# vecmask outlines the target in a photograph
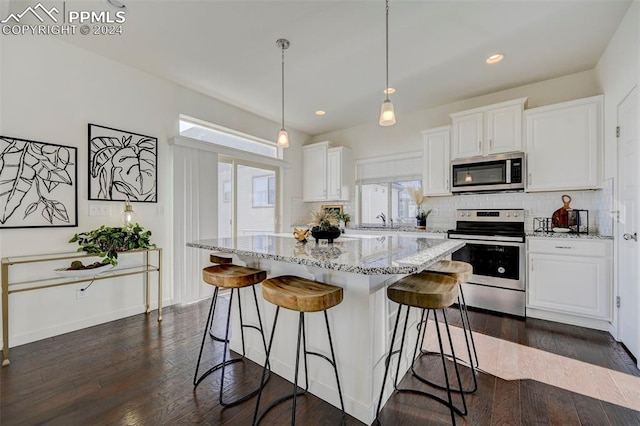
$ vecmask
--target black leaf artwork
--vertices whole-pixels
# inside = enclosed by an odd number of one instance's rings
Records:
[[[67,227],[77,226],[77,148],[9,137],[0,136],[0,228]],[[36,214],[40,210],[40,215]]]
[[[93,124],[89,124],[89,200],[96,200],[150,202],[157,203],[157,138],[147,136]]]

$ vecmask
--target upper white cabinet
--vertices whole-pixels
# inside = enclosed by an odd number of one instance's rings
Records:
[[[528,177],[526,191],[536,191],[594,189],[601,185],[602,115],[603,95],[588,98],[531,109],[525,112],[525,127]]]
[[[449,182],[450,176],[450,137],[451,125],[423,131],[423,191],[425,195],[432,196],[451,195]]]
[[[352,165],[351,150],[345,147],[334,147],[328,142],[321,142],[303,146],[303,201],[307,202],[316,201],[344,201],[349,199],[352,182]]]
[[[452,159],[489,155],[510,152],[523,151],[522,136],[522,120],[524,108],[527,98],[521,98],[514,100],[456,113],[450,115],[452,119]]]

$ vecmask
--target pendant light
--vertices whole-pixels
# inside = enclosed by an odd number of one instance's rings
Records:
[[[277,47],[281,49],[282,55],[282,126],[277,139],[277,146],[280,147],[285,148],[289,147],[289,136],[287,131],[284,125],[284,105],[285,101],[284,82],[284,51],[289,47],[290,43],[287,39],[279,39],[276,41]]]
[[[386,80],[385,91],[386,97],[382,105],[379,121],[379,126],[391,126],[397,123],[393,104],[389,99],[389,26],[389,0],[386,0]]]

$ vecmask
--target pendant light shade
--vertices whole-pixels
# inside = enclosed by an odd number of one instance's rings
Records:
[[[389,26],[389,0],[386,0],[386,80],[385,91],[386,97],[382,105],[379,121],[379,126],[391,126],[397,123],[393,103],[389,99]]]
[[[277,138],[277,146],[280,147],[285,148],[289,147],[289,136],[284,124],[284,108],[285,102],[284,79],[284,51],[289,47],[290,43],[287,39],[279,39],[276,41],[277,47],[281,49],[282,57],[282,98],[281,96],[282,104],[282,126]]]

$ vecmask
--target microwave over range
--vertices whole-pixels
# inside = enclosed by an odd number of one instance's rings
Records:
[[[523,153],[515,153],[511,154],[505,154],[483,157],[476,157],[451,161],[451,179],[452,185],[451,190],[453,193],[498,191],[520,191],[524,190],[525,162]]]

